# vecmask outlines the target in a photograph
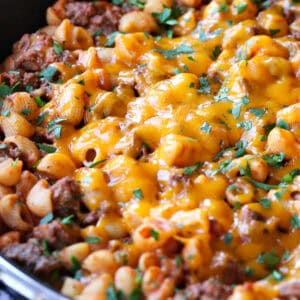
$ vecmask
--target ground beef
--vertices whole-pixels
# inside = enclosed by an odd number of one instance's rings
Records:
[[[91,17],[95,16],[98,13],[94,4],[90,2],[70,2],[72,3],[67,3],[65,6],[66,11],[65,13],[67,18],[71,20],[73,24],[84,27],[90,26],[89,25]]]
[[[28,241],[27,243],[19,244],[13,244],[9,245],[2,249],[1,253],[6,257],[20,264],[25,267],[30,271],[41,274],[48,274],[52,271],[60,268],[60,264],[58,260],[53,256],[47,256],[43,255],[43,249],[39,244],[32,241]]]
[[[210,279],[201,283],[189,285],[186,289],[179,293],[174,297],[174,300],[180,300],[184,299],[193,300],[227,300],[231,294],[232,292],[232,287],[221,283],[218,280]]]
[[[52,197],[54,209],[55,214],[62,217],[72,214],[76,215],[79,211],[80,207],[80,202],[81,196],[79,187],[77,183],[70,177],[64,177],[56,182],[51,188],[52,192]]]
[[[216,219],[212,218],[209,220],[210,228],[210,233],[214,238],[218,238],[224,234],[225,232],[225,231],[223,227]]]
[[[280,294],[281,298],[279,299],[289,300],[293,300],[300,299],[300,280],[291,280],[280,284],[279,287]]]
[[[136,10],[138,7],[130,5],[117,6],[105,1],[98,1],[94,3],[88,2],[77,2],[66,3],[65,8],[65,17],[71,20],[73,24],[87,28],[93,31],[101,30],[104,34],[108,34],[117,31],[120,18],[122,17],[122,15],[129,11]]]
[[[265,220],[263,216],[257,212],[250,209],[246,206],[244,206],[241,210],[241,221],[247,223],[251,223],[253,221],[263,221]]]
[[[54,249],[61,249],[66,246],[76,243],[80,240],[80,233],[78,227],[73,225],[65,225],[55,220],[50,223],[37,226],[33,230],[33,237],[39,240],[39,241],[46,240],[48,241],[50,247]]]
[[[101,211],[99,210],[95,210],[97,211],[91,211],[91,212],[86,214],[81,220],[81,224],[84,226],[95,225],[99,219],[101,215]]]
[[[14,86],[17,84],[19,90],[23,90],[27,87],[30,86],[35,89],[44,84],[44,80],[40,81],[40,72],[54,62],[61,62],[71,64],[75,63],[76,55],[65,49],[61,54],[57,54],[54,49],[52,37],[44,33],[38,32],[33,34],[24,34],[20,41],[15,44],[13,48],[13,54],[11,57],[11,62],[1,75],[1,81],[4,82],[10,86]],[[15,72],[9,72],[11,68]],[[54,81],[59,78],[53,78]]]
[[[17,158],[21,160],[24,158],[24,154],[19,150],[19,148],[14,145],[10,144],[2,143],[0,143],[1,146],[5,146],[7,148],[0,150],[0,161],[2,161],[10,157],[11,158],[15,160]]]
[[[245,279],[245,274],[244,269],[238,262],[235,258],[228,254],[224,252],[220,251],[221,252],[216,252],[216,253],[213,257],[211,265],[214,274],[218,274],[218,279],[222,282],[229,285],[231,284],[235,284],[242,283]]]
[[[21,40],[14,45],[13,49],[14,55],[15,53],[14,69],[21,69],[28,72],[33,72],[40,71],[47,66],[47,63],[56,61],[58,57],[54,55],[53,48],[53,41],[51,37],[45,34],[41,33],[36,33],[31,35],[26,33],[21,39]],[[47,50],[51,48],[50,52]]]

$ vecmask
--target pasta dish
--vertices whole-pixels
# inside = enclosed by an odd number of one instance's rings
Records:
[[[12,54],[2,63],[0,77],[0,98],[1,102],[0,131],[0,250],[1,254],[50,284],[72,299],[85,300],[119,300],[123,299],[176,300],[290,300],[300,299],[300,0],[176,0],[79,1],[57,0],[47,11],[47,26],[32,34],[25,34],[13,47]]]

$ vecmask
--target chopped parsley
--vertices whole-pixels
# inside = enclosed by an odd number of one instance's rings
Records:
[[[232,110],[232,114],[235,119],[238,119],[240,116],[241,108],[242,106],[246,106],[250,101],[248,97],[248,96],[244,95],[239,101],[235,103]],[[247,129],[249,126],[249,122],[246,126]],[[252,127],[252,123],[251,126],[248,130]]]
[[[53,213],[50,213],[44,217],[40,220],[40,224],[43,225],[48,223],[52,221],[54,217]]]
[[[280,187],[277,185],[272,185],[259,182],[254,180],[250,178],[249,178],[245,179],[245,180],[251,183],[254,187],[259,188],[265,191],[269,191],[273,189],[277,189]]]
[[[245,141],[238,141],[236,144],[236,146],[234,148],[236,151],[234,155],[235,158],[237,158],[242,156],[247,153],[246,152],[247,142]]]
[[[299,175],[300,175],[300,169],[296,168],[297,169],[294,169],[290,172],[284,176],[283,177],[281,182],[284,184],[288,184],[293,182],[294,178]]]
[[[53,146],[48,145],[46,144],[36,143],[36,144],[39,149],[44,151],[48,153],[52,153],[56,152],[57,148]]]
[[[203,75],[199,78],[199,87],[198,92],[201,94],[210,94],[211,90],[210,85],[209,87],[210,82],[206,75],[205,74]]]
[[[26,116],[28,116],[31,112],[31,110],[29,109],[24,109],[21,111],[21,115],[22,114]]]
[[[263,208],[267,209],[271,207],[271,201],[267,198],[261,198],[260,200],[259,198],[259,202],[263,207]]]
[[[71,256],[71,258],[70,259],[73,267],[72,268],[73,273],[76,273],[81,267],[80,262],[76,256]]]
[[[151,229],[149,233],[151,237],[153,237],[155,240],[159,240],[159,233],[153,229]]]
[[[203,164],[199,162],[191,166],[185,167],[183,173],[186,175],[192,175],[194,171],[196,171],[198,167],[199,167]]]
[[[154,12],[152,14],[157,20],[160,25],[167,25],[172,26],[178,23],[176,19],[179,15],[180,13],[178,9],[176,8],[172,8],[164,7],[164,8],[161,13]]]
[[[254,275],[254,270],[248,266],[247,266],[244,271],[245,275],[251,277],[255,276]]]
[[[245,122],[240,122],[236,124],[237,128],[242,128],[246,130],[247,131],[248,131],[252,128],[252,124],[251,121],[243,121]]]
[[[63,53],[63,49],[59,42],[58,42],[55,40],[53,40],[53,45],[54,51],[57,55],[61,55]]]
[[[211,58],[214,60],[216,60],[218,58],[222,51],[222,48],[219,46],[215,46],[212,52]]]
[[[268,268],[273,269],[277,266],[280,261],[280,258],[276,255],[276,251],[275,250],[271,250],[273,251],[262,253],[261,253],[257,259],[257,262],[261,264],[265,264]]]
[[[39,75],[42,78],[40,79],[44,79],[50,81],[54,78],[53,77],[57,74],[57,69],[53,66],[49,65],[48,67],[40,72]]]
[[[215,101],[219,102],[222,101],[227,101],[229,100],[228,95],[229,88],[224,86],[222,86],[219,91],[217,95],[214,96]]]
[[[254,108],[250,108],[249,111],[255,115],[255,116],[259,118],[263,116],[266,112],[266,110],[264,109]]]
[[[89,168],[93,168],[101,164],[107,160],[105,159],[101,159],[103,160],[100,160],[90,164],[89,167]]]
[[[202,126],[201,125],[200,130],[208,134],[210,134],[212,128],[209,124],[208,122],[204,122]]]
[[[237,14],[240,14],[244,12],[247,8],[247,3],[242,3],[238,5],[234,5],[234,7],[236,10]]]
[[[278,271],[277,270],[273,270],[270,275],[270,278],[274,279],[277,283],[278,282],[284,279],[284,275]]]
[[[194,53],[194,50],[188,45],[181,44],[176,48],[171,50],[155,49],[155,51],[161,54],[167,59],[173,59],[176,55],[183,54],[190,54]]]
[[[144,1],[136,0],[129,0],[128,4],[129,2],[129,4],[137,7],[142,9],[143,7],[144,9],[145,3]]]
[[[143,199],[144,196],[142,191],[139,187],[138,189],[133,190],[133,193],[134,197],[140,200]]]
[[[105,47],[113,47],[115,43],[115,40],[118,34],[122,34],[120,33],[122,32],[116,31],[112,33],[111,33],[106,43],[105,42]]]
[[[224,242],[226,246],[229,246],[233,238],[232,234],[230,233],[226,233],[224,237]]]
[[[49,112],[45,111],[40,115],[39,115],[36,122],[37,122],[37,125],[41,125],[43,122],[45,118],[48,114],[48,113]]]
[[[280,32],[280,29],[270,29],[269,32],[271,36],[273,36]]]
[[[42,246],[43,251],[43,255],[46,256],[50,256],[51,254],[49,250],[49,242],[45,239],[43,239],[42,242],[41,246]]]
[[[285,157],[285,153],[283,152],[282,152],[278,154],[264,154],[262,157],[262,158],[270,167],[275,168],[279,168],[283,165]]]
[[[242,165],[239,166],[239,171],[241,176],[246,176],[251,177],[251,171],[250,166],[248,161],[246,162],[246,166],[244,169]]]
[[[228,12],[229,11],[228,6],[226,2],[224,2],[220,4],[217,10],[217,12],[224,13]]]
[[[19,82],[18,82],[12,87],[8,86],[5,82],[2,82],[0,85],[0,99],[4,99],[7,96],[14,93],[19,85]]]
[[[92,244],[96,244],[102,241],[102,239],[98,237],[86,237],[85,240],[87,243]]]
[[[61,220],[61,223],[67,225],[74,224],[74,221],[75,215],[71,214],[73,215],[70,215],[66,217]]]
[[[281,119],[279,119],[277,123],[277,127],[287,130],[289,130],[289,126],[288,123]]]
[[[291,217],[290,222],[290,226],[291,224],[292,228],[296,229],[300,228],[300,219],[298,215],[296,214],[295,214]]]
[[[10,116],[11,112],[10,109],[8,109],[4,111],[1,113],[1,115],[6,117]]]
[[[47,103],[43,101],[40,96],[36,96],[35,98],[34,96],[34,99],[40,109],[42,107]]]

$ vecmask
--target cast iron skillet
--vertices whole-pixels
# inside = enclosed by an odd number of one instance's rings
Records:
[[[19,40],[23,33],[30,33],[35,31],[39,28],[45,24],[45,16],[46,8],[50,6],[55,0],[0,0],[0,63],[11,51],[11,47],[13,43]]]
[[[31,33],[35,31],[45,24],[45,16],[46,8],[52,4],[55,0],[0,0],[0,62],[2,62],[6,56],[10,54],[13,43],[19,40],[24,33]],[[31,300],[66,300],[68,299],[40,281],[36,278],[17,267],[17,266],[0,255],[0,280],[4,282],[6,285],[15,290],[20,294]]]

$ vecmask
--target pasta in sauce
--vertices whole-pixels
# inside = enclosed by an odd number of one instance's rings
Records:
[[[1,116],[0,171],[0,252],[49,282],[70,298],[81,300],[124,299],[177,300],[190,299],[235,300],[300,299],[300,203],[300,97],[300,26],[300,2],[293,0],[266,1],[256,0],[205,0],[89,1],[58,0],[47,12],[47,26],[32,34],[26,34],[14,45],[12,54],[2,63],[0,79]]]

